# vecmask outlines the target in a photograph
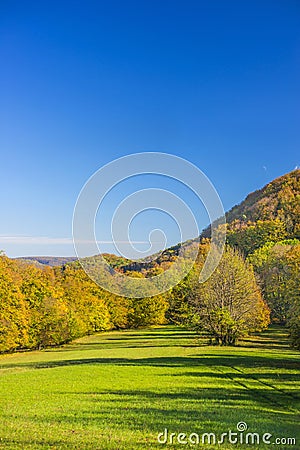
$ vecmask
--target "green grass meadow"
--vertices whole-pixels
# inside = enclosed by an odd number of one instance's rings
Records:
[[[176,327],[167,326],[134,331],[109,332],[83,338],[61,348],[6,355],[0,356],[0,397],[1,401],[0,448],[11,449],[96,449],[213,448],[231,449],[252,448],[299,449],[299,353],[288,348],[285,332],[276,327],[246,340],[234,348],[210,346],[198,339],[192,332]],[[198,444],[158,443],[157,436],[167,428],[169,433],[184,433],[188,436],[192,433],[215,433],[217,437],[231,429],[236,432],[238,422],[246,422],[249,432],[272,434],[271,445],[265,444]],[[297,445],[273,444],[275,438],[297,438]]]

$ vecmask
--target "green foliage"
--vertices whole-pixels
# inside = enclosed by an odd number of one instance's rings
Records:
[[[289,320],[288,321],[288,326],[290,331],[290,335],[291,341],[292,346],[299,350],[300,350],[300,301],[298,297],[297,301],[292,306],[290,310]]]
[[[68,309],[63,300],[49,297],[45,297],[40,303],[38,316],[39,320],[36,327],[34,336],[36,340],[35,348],[37,346],[40,348],[51,346],[56,346],[68,342],[71,338],[68,319]]]
[[[287,255],[287,259],[290,270],[290,278],[288,284],[287,291],[287,295],[289,299],[290,307],[288,312],[287,323],[290,333],[291,340],[292,346],[300,350],[300,244],[291,248]]]
[[[132,299],[130,301],[131,308],[130,306],[128,321],[129,321],[129,326],[135,328],[143,327],[151,325],[158,325],[166,323],[165,314],[168,307],[168,303],[163,295],[153,297]]]
[[[233,317],[228,307],[217,307],[210,311],[210,320],[213,324],[214,331],[213,335],[217,344],[220,345],[235,345],[237,338],[244,334],[244,330],[241,334],[241,323],[237,323],[237,322]]]
[[[246,255],[246,256],[267,243],[271,241],[274,242],[281,241],[287,237],[286,225],[278,219],[274,220],[269,220],[263,221],[259,220],[255,223],[249,222],[242,224],[239,222],[230,224],[227,234],[227,240],[228,244],[237,248]]]
[[[210,247],[210,241],[207,239],[203,239],[201,243],[197,244],[198,248],[198,255],[192,269],[184,279],[170,290],[167,295],[168,303],[169,305],[166,313],[166,317],[169,322],[177,325],[190,323],[193,316],[193,308],[188,300],[193,286],[197,286],[201,270],[203,266]]]
[[[286,240],[278,242],[270,242],[258,249],[252,254],[248,258],[259,277],[264,297],[268,304],[271,310],[271,320],[275,323],[285,324],[289,314],[289,308],[293,305],[295,296],[299,289],[299,284],[295,283],[300,260],[299,255],[300,242],[296,239],[292,240]]]
[[[192,308],[188,301],[188,296],[190,292],[190,277],[188,276],[183,280],[168,293],[168,309],[166,312],[166,317],[170,323],[177,325],[186,324],[191,316],[192,312]]]
[[[105,297],[105,301],[110,315],[111,321],[113,328],[120,329],[124,329],[129,327],[129,322],[128,315],[129,317],[130,303],[128,298],[110,294],[106,292]]]

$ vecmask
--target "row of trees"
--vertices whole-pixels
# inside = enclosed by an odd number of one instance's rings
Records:
[[[267,327],[269,322],[285,324],[289,327],[293,345],[300,349],[300,313],[299,278],[300,244],[297,239],[268,242],[248,253],[246,260],[236,243],[227,246],[221,261],[217,268],[208,280],[200,285],[198,281],[200,271],[204,263],[210,244],[209,239],[204,239],[199,247],[198,259],[190,273],[176,286],[164,295],[140,299],[119,297],[102,289],[89,278],[77,263],[54,268],[48,267],[42,268],[0,256],[0,352],[24,348],[41,348],[47,346],[59,345],[81,336],[105,330],[131,328],[167,323],[183,324],[206,333],[210,336],[211,340],[221,345],[234,345],[237,340],[251,332],[261,330]],[[128,275],[135,277],[151,276],[164,269],[162,265],[150,268],[148,272],[129,271]],[[255,235],[261,232],[260,223],[257,230],[251,231]]]
[[[115,296],[103,290],[87,277],[84,271],[78,267],[68,266],[53,268],[49,267],[41,268],[10,259],[2,254],[0,262],[0,352],[10,351],[26,348],[31,349],[59,345],[81,336],[109,329],[145,326],[164,322],[167,303],[163,298],[132,299]]]

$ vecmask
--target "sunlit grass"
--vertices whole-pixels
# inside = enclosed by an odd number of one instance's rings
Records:
[[[239,347],[231,348],[208,346],[196,339],[194,333],[175,327],[161,327],[135,331],[105,333],[83,338],[63,348],[7,355],[0,357],[0,384],[1,406],[0,447],[10,449],[104,449],[173,448],[157,443],[157,434],[167,428],[170,432],[187,434],[209,432],[220,434],[231,429],[235,431],[238,422],[243,421],[247,423],[250,431],[261,433],[270,433],[275,437],[295,437],[298,426],[299,396],[299,354],[287,347],[286,335],[282,329],[275,328],[245,341]],[[238,447],[227,443],[219,447],[226,449]],[[263,444],[256,448],[271,448]]]

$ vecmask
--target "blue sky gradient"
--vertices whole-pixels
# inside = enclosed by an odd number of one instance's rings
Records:
[[[135,152],[160,151],[179,155],[197,165],[211,179],[219,193],[226,210],[242,200],[247,194],[299,165],[300,4],[297,0],[205,1],[65,1],[29,1],[4,2],[0,3],[0,95],[1,203],[0,246],[10,256],[33,255],[71,255],[75,253],[70,242],[73,210],[76,199],[85,181],[100,167],[114,159]],[[158,213],[150,219],[148,212],[143,220],[140,216],[132,239],[145,239],[145,224],[159,222],[170,230],[169,245],[178,239],[174,226]],[[116,192],[110,205],[121,201],[126,192],[155,183],[155,178],[137,181]],[[186,193],[186,198],[197,215],[200,228],[206,225],[207,218],[191,194]],[[99,236],[108,239],[108,232],[104,221],[98,224]],[[180,187],[172,186],[173,192],[181,194]],[[107,218],[111,212],[108,204]],[[107,245],[103,250],[112,251]]]

